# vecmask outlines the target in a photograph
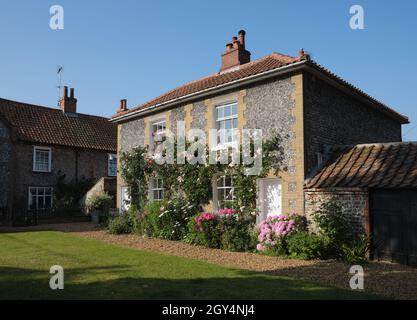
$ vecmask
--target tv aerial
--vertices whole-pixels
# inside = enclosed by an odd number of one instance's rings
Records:
[[[61,95],[62,81],[62,76],[64,71],[64,67],[60,65],[58,65],[56,69],[56,72],[59,78],[59,82],[57,87],[58,89],[58,105],[59,107],[60,93]]]

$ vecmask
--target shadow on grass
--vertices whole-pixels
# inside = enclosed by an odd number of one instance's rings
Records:
[[[86,222],[66,222],[68,223],[41,224],[33,226],[20,227],[6,226],[0,226],[0,233],[15,233],[28,232],[49,231],[57,231],[69,233],[76,232],[87,232],[92,231],[103,230],[104,228],[92,223]]]
[[[163,278],[143,277],[136,275],[132,266],[121,265],[116,266],[96,267],[65,270],[65,290],[50,290],[49,285],[50,275],[48,270],[40,270],[4,267],[0,267],[0,299],[220,299],[357,299],[375,298],[376,297],[362,293],[332,288],[278,276],[271,277],[264,274],[237,269],[234,277],[177,278]]]

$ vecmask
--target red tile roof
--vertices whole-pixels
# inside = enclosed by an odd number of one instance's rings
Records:
[[[180,97],[207,89],[213,88],[217,86],[229,83],[233,81],[241,79],[291,64],[297,62],[301,61],[299,57],[292,57],[278,53],[273,53],[267,56],[242,65],[237,69],[231,68],[231,70],[227,72],[218,73],[187,83],[149,101],[127,111],[113,115],[112,118],[113,118],[152,106],[172,100]]]
[[[306,184],[307,188],[361,187],[376,188],[417,188],[417,142],[399,142],[397,143],[389,143],[365,144],[352,147],[344,147],[335,149],[325,166],[311,179]]]
[[[242,65],[235,70],[232,68],[227,72],[222,73],[218,72],[209,76],[187,83],[134,108],[112,115],[112,119],[118,118],[141,110],[150,107],[154,107],[191,94],[195,94],[201,91],[206,90],[214,89],[219,86],[226,85],[235,81],[242,80],[246,78],[258,75],[268,71],[277,70],[281,68],[304,60],[305,65],[320,72],[340,84],[347,87],[353,92],[358,94],[371,102],[372,107],[385,113],[403,124],[409,123],[408,118],[398,113],[394,110],[381,102],[375,99],[359,89],[310,59],[308,55],[307,57],[302,51],[298,57],[293,57],[277,53],[273,53],[267,56]]]
[[[58,145],[115,152],[117,149],[117,127],[106,118],[76,113],[77,114],[65,114],[59,109],[45,107],[3,99],[0,98],[0,119],[3,118],[13,127],[16,136],[19,140],[37,143]]]

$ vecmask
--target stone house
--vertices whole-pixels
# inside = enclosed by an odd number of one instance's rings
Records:
[[[116,150],[116,126],[109,122],[107,118],[77,113],[77,100],[74,96],[74,89],[70,89],[70,95],[68,95],[68,88],[64,86],[64,93],[60,101],[60,108],[51,108],[19,102],[4,99],[0,99],[0,205],[4,219],[11,220],[12,214],[16,215],[23,211],[46,211],[52,207],[54,202],[54,189],[60,176],[64,182],[78,182],[82,180],[89,180],[93,182],[103,177],[116,176],[117,165]]]
[[[285,150],[285,163],[287,169],[278,175],[259,180],[257,193],[261,220],[272,214],[295,212],[308,215],[319,197],[314,183],[309,183],[332,158],[329,147],[334,146],[353,146],[358,144],[402,142],[401,125],[408,123],[408,119],[313,61],[302,49],[297,56],[274,53],[250,62],[250,53],[245,46],[245,33],[243,29],[227,46],[221,57],[220,71],[198,80],[185,84],[141,105],[128,109],[124,99],[111,121],[118,125],[118,154],[140,145],[152,146],[155,135],[162,134],[167,128],[175,133],[177,121],[184,121],[186,130],[193,128],[204,130],[207,136],[210,129],[262,129],[265,138],[274,130],[281,133]],[[346,212],[358,227],[363,229],[370,228],[366,223],[368,214],[364,204],[367,192],[363,189],[359,191],[347,186],[341,199],[346,203]],[[208,209],[215,210],[222,206],[222,201],[233,193],[233,179],[225,177],[213,184],[213,201]],[[129,201],[127,189],[119,173],[117,181],[117,202],[120,209]],[[163,195],[163,181],[155,181],[149,188],[151,197],[158,201]]]

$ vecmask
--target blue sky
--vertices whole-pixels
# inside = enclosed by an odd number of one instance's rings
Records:
[[[403,127],[403,140],[417,140],[417,43],[414,38],[417,28],[417,1],[345,1],[341,0],[317,1],[217,1],[213,0],[185,1],[75,1],[41,1],[0,0],[0,97],[42,105],[56,106],[58,96],[56,66],[64,65],[63,83],[76,88],[79,112],[110,116],[117,109],[120,98],[127,98],[129,106],[139,104],[181,84],[218,71],[220,64],[220,55],[226,43],[242,28],[247,31],[247,47],[252,53],[252,59],[264,56],[274,51],[295,55],[301,47],[311,54],[313,59],[342,77],[410,118],[411,124]],[[349,26],[349,8],[356,3],[362,5],[365,13],[365,30],[352,30]],[[56,4],[64,7],[64,30],[50,30],[49,25],[49,7]]]

